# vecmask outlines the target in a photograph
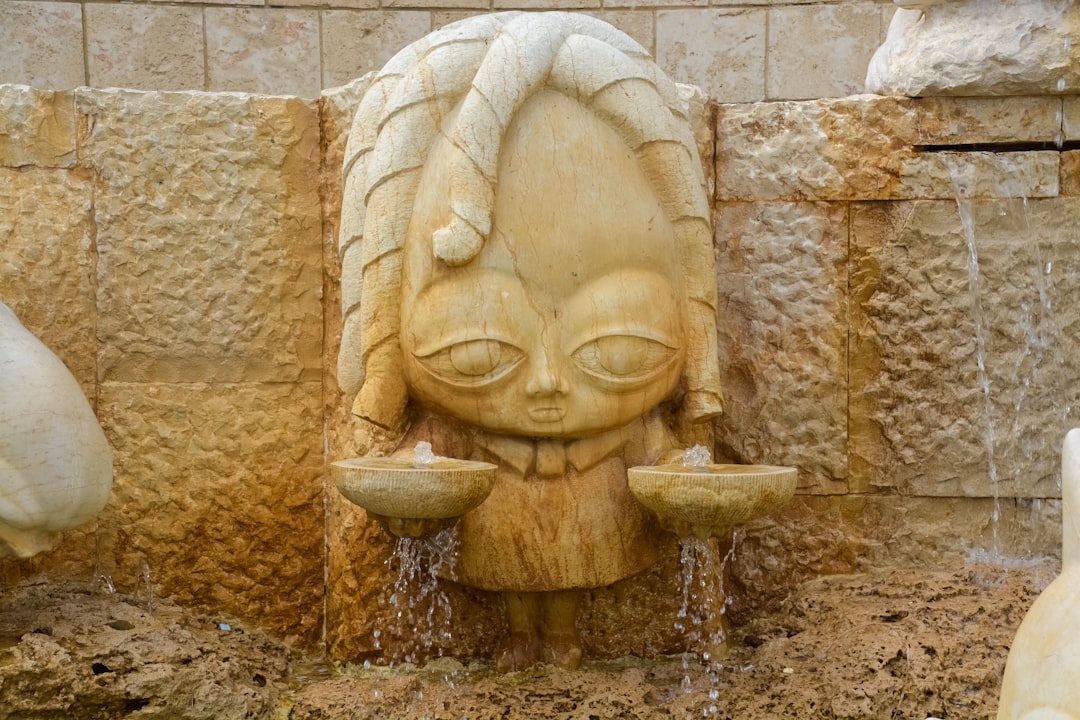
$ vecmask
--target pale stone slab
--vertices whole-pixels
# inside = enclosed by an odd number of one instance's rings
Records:
[[[858,204],[852,207],[851,436],[853,489],[894,489],[902,494],[1019,497],[1053,497],[1059,494],[1057,443],[1066,428],[1080,420],[1080,318],[1071,299],[1080,280],[1080,253],[1068,229],[1080,220],[1080,203],[1070,198],[1025,201],[1020,199],[961,203],[973,218],[974,244],[978,254],[978,292],[973,294],[969,247],[956,201]],[[987,375],[979,375],[980,350]],[[976,317],[980,319],[982,342],[977,333]]]
[[[493,0],[494,8],[498,10],[528,9],[539,10],[573,10],[585,8],[601,8],[601,0]]]
[[[86,7],[86,50],[89,84],[98,87],[120,87],[153,90],[204,90],[205,85],[203,12],[201,8],[114,4],[91,4]]]
[[[717,198],[721,200],[807,200],[946,198],[955,196],[951,167],[956,162],[945,153],[920,152],[916,146],[933,146],[939,136],[948,144],[993,142],[1001,137],[1004,124],[1027,114],[1043,119],[1039,129],[1049,131],[1046,109],[1038,101],[1014,113],[988,113],[986,104],[931,104],[921,101],[859,96],[844,99],[719,106],[717,121]],[[1039,152],[973,152],[954,156],[957,163],[978,167],[976,195],[992,197],[999,196],[1053,197],[1059,193],[1059,156],[1055,151]],[[940,113],[954,114],[957,119],[944,122],[932,119]]]
[[[58,354],[75,376],[92,402],[96,395],[96,309],[95,305],[93,240],[91,224],[92,183],[83,173],[69,171],[32,169],[27,171],[0,169],[0,299],[12,308],[25,326]]]
[[[329,10],[322,12],[322,73],[323,87],[331,87],[345,84],[371,71],[379,69],[395,54],[411,42],[427,34],[431,29],[431,13],[427,11],[398,10],[373,12],[363,11]]]
[[[1004,0],[990,4],[982,0],[952,0],[918,3],[923,7],[899,8],[893,17],[886,40],[870,61],[865,88],[871,92],[915,96],[944,95],[1001,96],[1075,93],[1080,86],[1080,58],[1075,51],[1073,34],[1080,19],[1080,6],[1057,0]]]
[[[2,2],[0,6],[0,61],[0,83],[23,83],[46,89],[69,89],[86,84],[86,72],[83,55],[83,23],[82,6],[76,3],[60,2]]]
[[[768,19],[766,96],[771,99],[799,99],[848,96],[862,91],[867,63],[880,41],[880,12],[877,3],[863,2],[831,5],[794,5],[770,9]]]
[[[382,7],[400,8],[452,10],[456,9],[465,10],[488,10],[491,6],[491,0],[385,0]]]
[[[847,491],[847,207],[842,204],[735,203],[718,206],[715,223],[718,264],[720,355],[726,410],[717,423],[718,461],[797,466],[800,470],[799,487],[801,492],[834,493]]]
[[[182,605],[221,616],[243,618],[287,641],[312,647],[318,640],[322,624],[323,535],[322,466],[322,383],[207,384],[161,385],[105,382],[101,388],[100,414],[115,455],[114,497],[99,520],[101,571],[111,576],[118,589],[144,593],[147,573],[154,594],[167,596]]]
[[[89,132],[81,151],[87,165],[97,173],[95,220],[99,261],[97,277],[101,379],[135,382],[213,382],[314,380],[320,376],[322,280],[318,118],[313,104],[294,98],[85,90],[76,97],[80,109],[87,117]]]
[[[0,85],[0,167],[17,167],[32,166],[50,168],[72,168],[75,164],[75,134],[76,124],[73,99],[71,92],[57,92],[33,89],[24,85]]]
[[[656,56],[658,65],[676,81],[697,85],[713,100],[728,103],[760,101],[765,97],[766,10],[705,9],[681,10],[658,10],[656,22]]]
[[[320,89],[319,19],[316,10],[305,10],[214,8],[205,8],[207,55],[207,82],[209,90],[291,95],[317,97]]]
[[[637,9],[627,9],[625,10],[583,10],[582,12],[597,18],[612,25],[626,33],[636,41],[651,54],[655,55],[655,40],[656,36],[655,25],[655,13],[649,10]]]

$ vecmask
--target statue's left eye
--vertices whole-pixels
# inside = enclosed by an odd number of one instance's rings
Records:
[[[631,381],[648,378],[653,372],[667,364],[676,354],[677,350],[655,340],[635,335],[610,335],[597,338],[584,344],[572,353],[572,358],[585,371],[603,378]]]
[[[463,386],[472,386],[486,384],[502,377],[518,365],[525,355],[521,350],[505,342],[492,339],[476,339],[459,342],[422,357],[417,357],[424,368],[448,383]]]

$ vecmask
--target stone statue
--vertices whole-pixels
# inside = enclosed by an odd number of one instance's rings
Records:
[[[1080,428],[1069,431],[1065,439],[1062,458],[1063,522],[1062,572],[1037,599],[1021,624],[1010,650],[1004,674],[997,720],[1077,720],[1080,716],[1080,635]]]
[[[52,547],[56,534],[88,522],[101,511],[108,499],[112,482],[111,449],[80,386],[63,362],[23,326],[9,307],[0,301],[0,553],[27,558]]]
[[[582,651],[575,620],[580,590],[612,584],[655,563],[662,529],[628,491],[626,468],[673,461],[683,451],[668,422],[677,412],[690,422],[705,422],[721,412],[715,332],[716,295],[709,212],[700,160],[678,91],[634,40],[592,17],[562,13],[506,13],[480,16],[448,26],[402,51],[378,74],[360,104],[346,152],[341,240],[344,326],[338,376],[355,415],[385,428],[404,429],[399,452],[411,454],[418,441],[429,441],[438,455],[493,463],[499,467],[491,495],[459,522],[460,552],[452,579],[503,595],[510,634],[496,658],[501,670],[519,669],[544,660],[570,669],[580,664]]]

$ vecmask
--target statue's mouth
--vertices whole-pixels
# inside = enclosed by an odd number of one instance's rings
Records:
[[[536,422],[556,422],[562,420],[565,416],[567,411],[565,407],[559,406],[545,406],[541,407],[536,407],[528,409],[528,414],[531,419]]]

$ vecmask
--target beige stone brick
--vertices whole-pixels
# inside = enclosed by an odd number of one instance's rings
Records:
[[[363,11],[327,10],[322,13],[323,88],[342,85],[373,70],[379,70],[396,53],[412,42],[421,38],[431,30],[431,14],[426,11]]]
[[[766,10],[704,9],[657,10],[656,27],[656,58],[659,65],[673,80],[699,86],[711,98],[720,102],[754,102],[764,98],[765,46]]]
[[[87,83],[83,55],[83,29],[82,6],[76,3],[62,2],[16,2],[5,0],[0,3],[0,49],[0,83],[20,83],[46,89],[70,89]]]
[[[535,10],[573,10],[585,8],[599,8],[602,0],[493,0],[494,8],[498,10],[528,9]]]
[[[102,567],[121,590],[143,592],[146,573],[154,593],[199,611],[243,619],[292,642],[313,646],[321,633],[323,561],[322,444],[321,383],[210,384],[202,383],[175,385],[106,383],[102,386],[101,417],[114,454],[115,477],[112,497],[99,519]]]
[[[308,7],[322,9],[379,9],[381,0],[270,0],[265,4],[276,7]],[[262,4],[261,0],[252,0],[257,4]]]
[[[151,90],[205,90],[203,15],[201,8],[116,4],[91,4],[86,6],[86,50],[89,84],[96,87],[122,87]]]
[[[317,11],[258,8],[211,8],[205,8],[207,55],[207,79],[209,90],[292,95],[311,98],[318,96],[320,88],[319,42],[319,21]]]
[[[444,11],[433,11],[431,14],[431,27],[432,31],[439,29],[454,22],[466,19],[484,13],[481,11],[462,11],[446,10]]]
[[[802,99],[845,96],[862,91],[869,59],[881,41],[879,6],[873,3],[857,4],[786,6],[769,9],[768,58],[766,69],[766,96],[770,99]]]
[[[974,194],[983,197],[1017,196],[1050,197],[1058,194],[1059,153],[1053,152],[989,152],[937,153],[916,151],[916,146],[934,143],[935,131],[952,141],[962,136],[968,143],[994,139],[997,131],[980,129],[980,113],[965,111],[962,105],[866,95],[843,99],[731,105],[720,105],[717,117],[717,198],[723,200],[807,200],[951,198],[955,195],[951,168],[958,163],[976,168]],[[926,119],[943,110],[962,118],[945,122]]]
[[[92,184],[86,173],[76,171],[35,169],[27,171],[0,169],[0,299],[14,311],[22,323],[66,363],[93,405],[96,395],[95,381],[96,371],[95,306],[93,241],[90,223]]]
[[[725,408],[717,427],[718,458],[722,461],[797,466],[800,470],[800,491],[822,493],[846,492],[847,467],[847,209],[845,204],[736,203],[720,205],[715,216],[719,301],[719,345]]]
[[[1016,199],[963,202],[972,217],[973,236],[966,237],[956,201],[854,204],[852,211],[851,470],[853,487],[929,496],[1055,497],[1060,493],[1058,475],[1061,438],[1080,418],[1080,316],[1070,298],[1080,282],[1080,252],[1067,228],[1080,221],[1080,201],[1070,198],[1034,200]],[[978,275],[972,275],[970,241],[977,251]]]
[[[72,93],[39,90],[19,85],[0,85],[0,167],[22,167],[27,166],[72,168],[75,163],[75,115]]]
[[[85,163],[97,173],[95,220],[99,256],[98,281],[101,379],[134,382],[229,382],[317,380],[321,371],[322,266],[318,118],[313,103],[291,98],[193,93],[151,93],[85,90],[76,97],[90,129],[82,151]]]
[[[612,25],[621,30],[631,37],[650,53],[655,55],[655,12],[650,9],[627,9],[623,10],[606,10],[584,11],[584,14],[591,15]]]
[[[441,10],[488,10],[492,4],[492,0],[383,0],[383,7],[394,8],[403,8]]]
[[[1061,154],[1061,195],[1074,196],[1080,195],[1080,151],[1069,151]]]
[[[1061,140],[1067,141],[1080,139],[1080,99],[1073,97],[1063,97]]]

